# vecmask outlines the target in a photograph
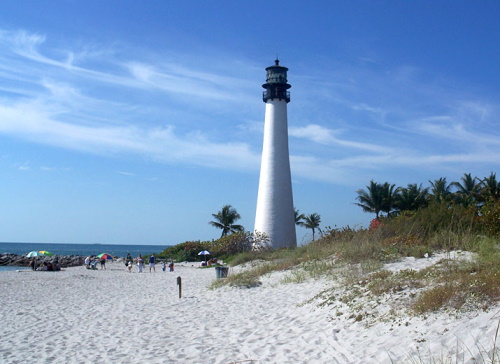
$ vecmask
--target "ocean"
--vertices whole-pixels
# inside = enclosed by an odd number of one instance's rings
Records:
[[[134,258],[141,254],[146,256],[155,253],[159,253],[170,246],[166,245],[125,245],[103,244],[65,244],[43,243],[14,243],[0,242],[0,253],[8,253],[21,255],[29,253],[31,251],[36,251],[45,250],[55,255],[81,255],[79,256],[96,255],[106,253],[116,257],[126,257],[129,252]],[[10,266],[0,266],[0,271],[9,271],[21,269],[20,267]],[[25,269],[26,267],[21,268]]]

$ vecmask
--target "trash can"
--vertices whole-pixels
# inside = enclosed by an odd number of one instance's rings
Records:
[[[218,279],[223,278],[227,278],[229,269],[228,267],[218,266],[215,267],[216,274],[216,278]]]
[[[220,278],[227,278],[229,270],[229,268],[227,267],[220,267]]]

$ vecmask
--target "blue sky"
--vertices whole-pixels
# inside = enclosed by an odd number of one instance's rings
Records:
[[[451,182],[468,172],[481,178],[500,170],[500,136],[498,117],[500,109],[500,1],[168,1],[164,0],[134,1],[4,1],[0,2],[0,241],[21,242],[141,244],[174,244],[190,240],[218,239],[220,231],[207,224],[222,206],[230,203],[242,216],[240,223],[252,231],[255,216],[265,104],[261,99],[266,67],[272,65],[277,55],[289,71],[291,101],[288,105],[289,134],[294,202],[301,213],[319,213],[323,226],[366,226],[373,217],[354,205],[357,189],[366,187],[371,180],[404,186],[445,177]],[[297,228],[299,244],[311,240],[310,231]]]

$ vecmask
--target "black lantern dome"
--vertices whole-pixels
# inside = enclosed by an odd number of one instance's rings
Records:
[[[277,58],[275,61],[275,65],[266,68],[267,74],[266,83],[261,86],[266,89],[263,93],[263,101],[266,102],[273,99],[285,100],[287,103],[290,102],[290,92],[286,90],[292,87],[287,82],[287,74],[288,68],[279,65],[279,61]]]

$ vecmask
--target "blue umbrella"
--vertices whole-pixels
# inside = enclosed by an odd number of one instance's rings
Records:
[[[206,250],[204,250],[199,253],[197,254],[200,255],[204,255],[205,257],[205,262],[206,260],[206,256],[211,254],[210,253],[210,252]]]

